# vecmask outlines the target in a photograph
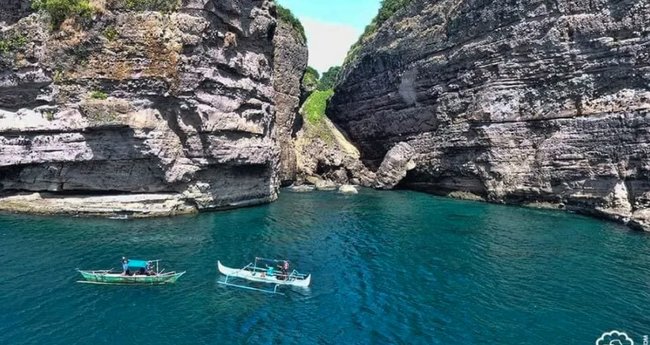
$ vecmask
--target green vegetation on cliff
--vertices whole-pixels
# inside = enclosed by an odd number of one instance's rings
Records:
[[[276,5],[277,11],[277,18],[289,24],[299,33],[301,38],[306,42],[306,36],[304,28],[302,24],[293,14],[290,10],[280,5]]]
[[[31,5],[34,10],[42,10],[49,14],[52,28],[58,28],[65,19],[69,17],[79,16],[80,17],[89,17],[94,11],[88,0],[34,0]]]
[[[334,89],[329,89],[327,90],[316,90],[309,96],[303,105],[301,111],[304,121],[303,129],[305,138],[310,138],[306,141],[310,142],[317,138],[321,139],[325,144],[332,144],[335,140],[332,123],[327,119],[326,110],[329,99],[334,95]]]
[[[355,59],[364,40],[376,32],[392,15],[412,2],[412,0],[382,0],[380,8],[377,15],[365,29],[363,33],[359,38],[356,43],[354,43],[348,52],[345,62],[346,63]]]
[[[334,90],[330,89],[328,90],[319,90],[314,92],[308,97],[303,106],[303,115],[306,121],[310,123],[316,123],[320,121],[326,116],[325,111],[326,113],[327,104],[329,100],[334,94]]]
[[[0,37],[0,55],[8,53],[13,52],[22,47],[27,43],[27,38],[21,34],[16,35],[12,35],[7,37]]]
[[[105,92],[101,91],[94,91],[90,93],[90,97],[93,99],[104,100],[108,98],[108,96]]]
[[[180,4],[180,0],[121,0],[126,8],[130,10],[139,11],[150,11],[171,12],[175,11],[179,8]]]
[[[335,88],[341,70],[340,66],[329,67],[328,71],[324,72],[319,82],[317,89],[321,91],[324,91]]]
[[[88,18],[99,10],[88,0],[33,0],[31,7],[35,10],[43,11],[49,14],[51,23],[53,29],[57,29],[67,18],[77,17]],[[115,0],[110,3],[111,8],[124,8],[134,11],[150,11],[171,12],[177,10],[180,5],[180,0]]]
[[[303,77],[302,81],[302,85],[308,90],[313,90],[317,88],[319,82],[320,76],[318,71],[312,67],[308,66]]]

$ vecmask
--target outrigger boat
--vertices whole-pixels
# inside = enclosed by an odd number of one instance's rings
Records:
[[[125,273],[111,270],[77,270],[83,277],[86,281],[77,281],[81,283],[117,285],[157,285],[175,283],[185,272],[164,272],[164,269],[159,271],[159,262],[162,260],[128,260],[128,266],[129,270],[126,275]],[[128,273],[133,269],[133,274]]]
[[[225,281],[218,281],[219,284],[263,292],[282,294],[277,291],[279,286],[289,286],[293,287],[306,288],[310,285],[311,279],[311,275],[302,274],[294,270],[288,272],[288,260],[282,260],[258,258],[256,257],[254,262],[247,265],[240,269],[225,267],[220,261],[216,262],[220,273],[226,276]],[[273,289],[262,289],[230,282],[234,278],[238,278],[259,283],[274,284]],[[276,265],[280,267],[280,271],[275,270]]]

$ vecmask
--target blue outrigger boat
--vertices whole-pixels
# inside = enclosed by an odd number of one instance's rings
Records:
[[[128,265],[129,271],[133,270],[133,274],[124,274],[124,272],[116,271],[112,269],[108,270],[77,270],[85,280],[78,282],[83,283],[113,285],[158,285],[174,283],[186,272],[164,272],[164,269],[159,271],[159,264],[160,260],[128,260]]]

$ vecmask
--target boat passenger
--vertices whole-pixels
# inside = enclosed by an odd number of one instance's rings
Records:
[[[155,275],[154,269],[153,268],[153,264],[150,262],[147,263],[146,274],[147,276],[151,276]]]
[[[267,266],[267,268],[266,275],[269,276],[273,276],[274,274],[274,267],[270,266]]]
[[[285,280],[288,278],[289,263],[285,259],[281,265],[278,265],[282,273],[282,274],[278,276],[278,279]]]
[[[130,273],[128,263],[128,259],[126,257],[122,257],[122,261],[123,275],[130,275]]]

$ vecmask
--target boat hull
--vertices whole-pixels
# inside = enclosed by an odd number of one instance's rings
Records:
[[[136,275],[128,276],[120,273],[107,271],[85,271],[79,270],[80,273],[85,280],[85,282],[103,284],[126,285],[158,285],[175,283],[185,272],[172,272],[161,274],[148,276],[144,275]]]
[[[295,277],[289,277],[289,279],[280,279],[276,276],[267,276],[260,272],[244,269],[236,269],[224,266],[218,261],[217,265],[220,273],[230,277],[235,277],[255,282],[273,284],[277,285],[292,286],[306,288],[310,285],[311,275],[307,275],[303,280]]]

